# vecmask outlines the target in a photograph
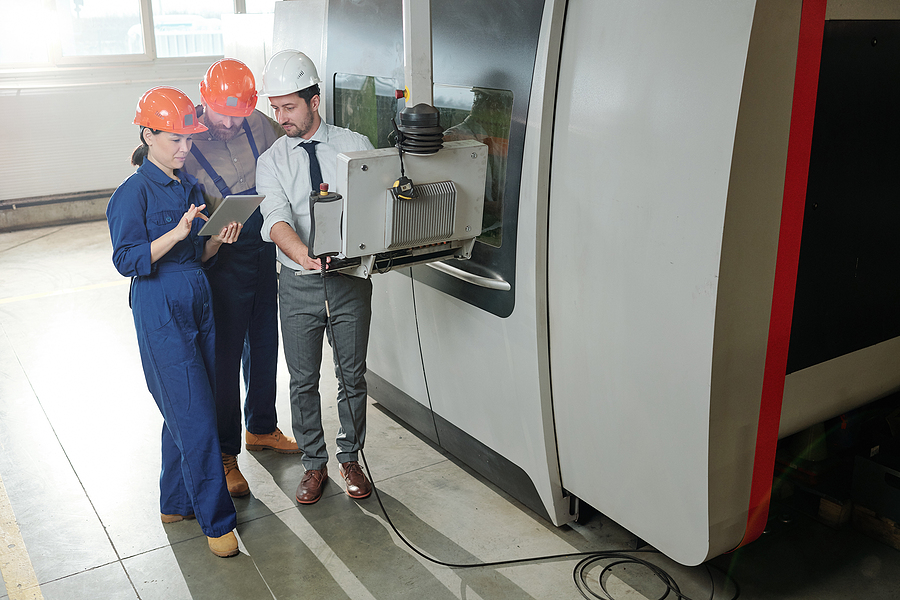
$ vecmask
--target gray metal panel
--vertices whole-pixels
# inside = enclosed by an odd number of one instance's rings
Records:
[[[425,267],[417,267],[415,285],[394,272],[374,277],[373,321],[369,357],[370,370],[423,406],[433,405],[436,413],[464,435],[447,440],[463,461],[490,469],[490,455],[506,457],[527,475],[551,521],[558,524],[572,518],[559,484],[546,358],[547,351],[543,261],[544,238],[533,240],[534,233],[546,231],[543,220],[548,166],[542,144],[549,141],[555,78],[545,79],[545,72],[555,73],[564,3],[531,1],[525,2],[446,2],[435,8],[435,82],[513,90],[514,100],[507,180],[503,246],[499,250],[476,243],[476,260],[457,263],[464,270],[481,269],[491,280],[501,276],[513,284],[508,292],[482,289]],[[402,83],[402,56],[399,1],[345,1],[332,1],[329,14],[328,86],[335,72],[391,77]],[[496,471],[497,484],[508,489],[525,489],[516,481],[501,481],[506,474],[516,477],[512,468]],[[426,356],[429,389],[424,389],[418,349]],[[528,243],[515,243],[522,229]],[[456,443],[469,437],[478,444]],[[530,105],[534,85],[536,106]],[[409,306],[414,289],[415,307]],[[374,391],[382,395],[384,385]]]
[[[452,235],[457,209],[457,195],[456,188],[452,181],[418,184],[413,188],[417,194],[415,198],[404,200],[391,195],[388,199],[390,206],[385,234],[385,244],[387,248],[406,248],[446,240]]]
[[[739,543],[742,531],[728,540],[711,533],[709,487],[710,388],[719,264],[734,141],[755,1],[664,0],[624,1],[569,0],[564,30],[553,144],[549,227],[548,292],[553,399],[563,487],[671,557],[686,564],[696,564]]]
[[[367,381],[370,390],[382,406],[457,457],[471,457],[474,453],[481,459],[476,461],[466,461],[470,466],[494,484],[510,494],[523,504],[545,519],[552,520],[532,480],[522,468],[446,420],[425,409],[416,401],[377,375],[368,372]]]
[[[331,98],[335,73],[340,73],[392,78],[402,87],[404,78],[403,67],[402,17],[400,0],[330,0],[328,10],[327,68],[319,73]],[[333,122],[333,105],[328,101],[328,121]]]
[[[326,12],[329,4],[328,0],[293,0],[275,2],[273,45],[266,58],[279,51],[289,49],[302,51],[313,61],[320,73],[325,67]],[[258,85],[261,80],[262,71],[255,72]]]
[[[709,420],[709,503],[711,540],[730,540],[729,547],[742,538],[747,525],[751,483],[753,475],[763,386],[785,182],[785,172],[792,111],[801,4],[799,0],[761,0],[757,2],[744,76],[728,189],[716,299]],[[731,549],[718,547],[716,553]]]
[[[496,454],[510,460],[528,475],[553,523],[561,524],[573,518],[569,501],[560,486],[550,393],[546,307],[546,211],[549,156],[558,55],[565,2],[546,2],[542,16],[534,69],[526,117],[516,233],[522,241],[515,246],[515,308],[506,318],[432,286],[415,285],[416,310],[431,402],[436,414]],[[489,456],[474,446],[460,458],[478,468],[492,469]],[[515,481],[497,481],[505,489],[521,489]],[[492,470],[496,477],[513,476],[512,471]],[[491,55],[478,58],[489,63]]]
[[[509,291],[490,290],[469,284],[427,268],[414,268],[413,273],[417,280],[499,316],[508,317],[515,308],[516,258],[520,185],[526,122],[544,4],[543,0],[505,0],[490,2],[478,0],[461,0],[452,2],[432,2],[434,58],[434,82],[443,84],[511,90],[513,94],[513,112],[510,132],[503,220],[503,242],[500,249],[476,242],[471,261],[447,261],[450,265],[490,279],[502,279],[510,284]]]

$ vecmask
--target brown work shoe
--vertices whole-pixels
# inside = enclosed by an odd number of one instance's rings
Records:
[[[216,555],[220,557],[229,557],[238,554],[238,543],[236,537],[233,532],[231,532],[219,537],[208,537],[208,544],[211,551]]]
[[[328,481],[327,476],[327,467],[323,466],[321,470],[312,469],[308,469],[302,479],[296,491],[296,501],[302,504],[312,504],[319,500],[322,494],[324,485]]]
[[[167,514],[161,513],[161,521],[165,524],[173,523],[196,518],[194,514],[183,515],[179,514]]]
[[[290,454],[300,453],[298,445],[294,439],[283,434],[277,427],[274,432],[267,434],[257,435],[247,431],[245,438],[245,446],[247,450],[254,451],[258,451],[268,449],[273,450],[279,453]]]
[[[357,461],[349,461],[340,464],[340,471],[346,483],[346,492],[349,497],[356,499],[361,499],[367,497],[371,494],[371,485]]]
[[[228,491],[232,497],[240,497],[248,495],[250,492],[248,483],[238,468],[237,456],[224,454],[222,456],[224,469]]]

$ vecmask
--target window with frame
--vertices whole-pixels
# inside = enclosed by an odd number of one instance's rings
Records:
[[[153,0],[152,4],[156,57],[162,58],[221,55],[223,51],[222,30],[221,19],[223,14],[234,12],[233,0],[192,0],[188,3],[181,0]]]
[[[143,59],[222,55],[223,50],[221,19],[223,15],[235,13],[273,13],[275,0],[120,0],[42,0],[38,1],[9,2],[3,9],[3,18],[0,22],[0,66],[44,66],[56,64],[129,61]],[[155,48],[150,48],[146,41],[151,20],[153,24],[152,34]]]

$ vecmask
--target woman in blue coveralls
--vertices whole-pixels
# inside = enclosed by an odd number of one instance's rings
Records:
[[[203,198],[196,179],[180,170],[191,147],[191,134],[207,130],[197,119],[193,104],[183,92],[171,87],[156,87],[145,93],[138,104],[134,123],[140,126],[141,145],[135,151],[131,160],[139,169],[119,186],[109,201],[107,215],[113,247],[113,261],[120,274],[132,277],[130,299],[146,381],[166,423],[162,427],[161,517],[164,524],[196,517],[213,553],[222,557],[238,554],[235,509],[227,489],[220,454],[214,394],[214,326],[210,288],[203,267],[208,266],[222,244],[236,241],[241,226],[235,222],[208,238],[197,235],[205,220]]]

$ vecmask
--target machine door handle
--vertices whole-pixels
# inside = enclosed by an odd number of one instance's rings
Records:
[[[442,262],[427,263],[427,266],[456,278],[478,286],[494,290],[507,291],[511,290],[511,285],[506,281],[502,279],[494,279],[473,274],[463,270],[446,264]]]

